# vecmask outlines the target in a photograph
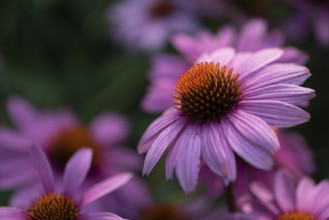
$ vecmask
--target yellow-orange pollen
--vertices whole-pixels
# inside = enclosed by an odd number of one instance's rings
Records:
[[[172,4],[169,0],[158,0],[158,2],[154,2],[156,3],[151,7],[151,16],[156,17],[160,17],[165,16],[169,14],[174,10],[174,6]]]
[[[75,220],[80,216],[80,211],[73,200],[69,197],[65,195],[61,194],[51,193],[52,194],[47,194],[35,200],[33,204],[28,208],[27,212],[27,216],[26,220]]]
[[[145,210],[142,214],[138,220],[189,220],[189,219],[185,213],[179,210],[171,205],[167,204],[159,204],[161,205],[154,206],[150,208]]]
[[[53,139],[51,143],[49,155],[50,153],[51,157],[56,165],[63,169],[70,158],[75,152],[84,147],[92,148],[93,152],[92,168],[96,165],[99,159],[100,155],[100,148],[98,143],[94,139],[91,135],[88,129],[85,126],[79,125],[68,129],[65,129],[58,133]]]
[[[233,68],[229,69],[225,66],[221,67],[221,64],[215,64],[212,62],[203,62],[195,65],[182,74],[176,85],[175,103],[177,108],[181,111],[183,115],[188,116],[197,121],[219,120],[220,119],[229,112],[235,109],[238,102],[239,102],[241,93],[239,79],[238,81],[239,74],[233,73]]]
[[[304,211],[290,211],[285,213],[284,213],[278,216],[276,220],[319,220],[319,218],[318,218],[311,213]]]

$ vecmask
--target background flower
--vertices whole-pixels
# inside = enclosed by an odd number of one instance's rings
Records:
[[[129,173],[123,173],[100,182],[86,191],[82,193],[80,188],[87,174],[92,162],[92,152],[88,149],[82,149],[80,150],[70,158],[66,166],[61,185],[55,184],[54,176],[50,164],[45,155],[41,147],[33,144],[30,150],[31,160],[34,165],[35,170],[40,179],[41,187],[32,194],[26,193],[21,199],[21,205],[25,201],[28,206],[19,208],[9,207],[0,207],[0,213],[1,219],[20,219],[22,220],[38,218],[51,218],[55,216],[68,218],[71,215],[70,219],[75,220],[94,220],[102,218],[107,219],[122,219],[122,218],[111,213],[100,213],[84,212],[83,207],[88,204],[113,191],[129,181],[133,176]]]

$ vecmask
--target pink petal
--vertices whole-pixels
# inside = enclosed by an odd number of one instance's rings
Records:
[[[117,143],[121,142],[127,138],[129,134],[130,130],[130,126],[128,121],[123,115],[116,113],[105,113],[100,115],[95,119],[94,119],[90,127],[91,127],[91,131],[96,140],[108,145],[109,144]]]
[[[294,105],[300,105],[306,101],[307,101],[315,97],[315,91],[311,89],[306,88],[294,85],[286,84],[280,84],[278,85],[272,85],[252,90],[247,91],[242,95],[242,99],[247,100],[270,100],[283,102]]]
[[[307,122],[310,118],[309,114],[303,110],[299,108],[289,104],[277,101],[255,101],[248,100],[239,102],[239,107],[244,111],[252,115],[258,116],[269,124],[273,126],[282,127],[288,127],[295,126]]]
[[[32,124],[33,124],[36,119],[38,114],[37,112],[27,101],[20,97],[16,96],[11,96],[13,97],[10,97],[7,103],[7,111],[10,117],[15,123],[16,126],[22,131],[28,131],[31,125]]]
[[[231,122],[241,135],[242,136],[251,143],[269,152],[273,153],[279,150],[280,146],[277,136],[274,131],[272,127],[271,127],[261,119],[242,111],[235,111],[230,118]]]
[[[225,48],[221,48],[214,51],[210,53],[205,53],[202,55],[200,57],[196,62],[196,63],[209,62],[220,63],[221,66],[229,65],[227,64],[231,61],[235,54],[235,50],[233,48],[227,47]]]
[[[270,212],[276,215],[280,213],[280,212],[279,208],[275,206],[274,202],[274,198],[273,195],[269,189],[261,183],[255,182],[254,182],[250,184],[250,189],[253,195],[260,201],[263,206],[267,208]]]
[[[106,179],[93,186],[90,188],[85,192],[81,201],[81,205],[83,206],[88,204],[98,199],[115,190],[128,182],[134,176],[130,173],[122,173]]]
[[[241,31],[240,36],[237,42],[237,46],[236,47],[238,51],[254,51],[257,46],[263,39],[266,33],[267,28],[267,24],[262,20],[260,19],[250,20],[247,24],[244,25],[242,30]]]
[[[291,179],[290,179],[281,172],[278,172],[275,177],[274,188],[274,195],[276,199],[278,206],[284,211],[288,211],[295,210],[295,201],[296,197],[295,192],[295,187]]]
[[[26,218],[26,212],[24,210],[16,208],[8,207],[0,207],[0,219],[3,220],[25,220]]]
[[[92,159],[92,150],[90,149],[84,148],[86,149],[81,149],[78,151],[70,158],[65,167],[63,179],[63,192],[71,196],[74,196],[75,192],[79,189],[81,185],[84,181],[89,171],[91,165]]]
[[[198,181],[198,176],[200,165],[201,144],[200,135],[201,129],[197,126],[189,126],[183,131],[187,133],[185,133],[186,143],[185,147],[181,148],[181,154],[179,160],[177,161],[176,172],[177,177],[185,192],[185,193],[189,193],[194,191]]]
[[[224,136],[221,126],[214,126],[211,122],[207,125],[203,126],[203,134],[202,132],[203,137],[201,138],[202,142],[202,156],[204,161],[214,173],[230,181],[234,181],[236,177],[236,163],[235,158],[233,152],[229,147],[225,137]]]
[[[281,63],[292,63],[299,64],[303,65],[304,64],[308,61],[309,57],[307,53],[301,51],[296,48],[292,47],[285,47],[284,49],[284,53],[282,57],[276,62]]]
[[[246,91],[247,91],[267,86],[271,85],[282,84],[289,84],[300,85],[305,82],[305,80],[311,76],[310,72],[306,67],[293,64],[272,64],[265,67],[257,74],[255,74],[253,78],[249,79],[243,83]]]
[[[301,210],[307,210],[311,211],[310,208],[310,204],[314,201],[310,201],[311,193],[315,185],[315,183],[310,178],[306,177],[303,177],[298,184],[296,191],[296,209]]]
[[[79,217],[79,219],[84,220],[128,220],[123,218],[122,218],[119,216],[112,213],[100,212],[102,213],[93,213],[83,214],[83,215]]]
[[[143,170],[143,175],[149,175],[149,174],[165,151],[172,142],[176,137],[185,125],[188,122],[183,118],[181,118],[170,125],[164,130],[162,131],[152,144],[145,158]]]
[[[31,145],[30,150],[30,154],[31,162],[33,165],[39,177],[44,189],[46,193],[54,192],[54,178],[52,170],[49,162],[43,150],[40,146],[40,145],[35,143]]]
[[[138,153],[142,154],[148,151],[155,139],[163,130],[174,122],[178,120],[179,118],[177,109],[173,108],[171,108],[164,112],[162,116],[158,117],[147,129],[141,139],[138,145]]]
[[[242,158],[250,164],[260,169],[266,170],[270,170],[273,165],[273,160],[272,156],[268,150],[267,151],[260,147],[256,145],[255,141],[244,135],[250,131],[244,131],[244,133],[241,133],[241,128],[236,127],[235,123],[243,123],[238,121],[238,119],[233,119],[227,122],[223,120],[222,121],[223,130],[226,131],[227,136],[227,140],[231,148]],[[258,124],[254,125],[258,127]],[[263,126],[261,123],[259,126]]]
[[[271,63],[281,57],[283,53],[283,51],[279,49],[262,49],[264,50],[259,50],[259,51],[252,54],[251,56],[238,66],[233,66],[234,72],[236,72],[240,74],[239,80],[246,80],[246,78],[248,78],[250,74]]]
[[[4,149],[15,152],[24,153],[28,153],[29,149],[28,146],[33,142],[28,138],[18,132],[15,131],[7,128],[0,128],[0,144],[2,149]]]

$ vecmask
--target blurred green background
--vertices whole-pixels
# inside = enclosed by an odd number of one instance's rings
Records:
[[[3,58],[3,63],[0,73],[0,124],[10,124],[5,111],[5,105],[7,98],[11,95],[21,95],[40,108],[53,108],[66,106],[72,109],[87,123],[99,113],[106,111],[115,111],[123,113],[131,120],[133,128],[132,134],[127,143],[134,149],[138,141],[148,125],[156,116],[142,112],[139,107],[139,102],[145,93],[148,83],[145,76],[150,66],[150,56],[146,54],[126,54],[119,45],[114,45],[109,39],[110,27],[105,18],[108,7],[114,2],[107,0],[0,0],[0,53]],[[316,90],[317,97],[312,101],[308,111],[312,114],[311,121],[294,129],[302,133],[314,150],[318,169],[316,176],[317,180],[329,177],[329,89],[329,50],[318,45],[311,36],[306,40],[298,43],[291,41],[287,43],[307,52],[310,56],[310,61],[306,64],[314,75],[307,81],[306,86]],[[276,22],[281,20],[288,9],[280,7],[265,6],[268,13],[251,6],[244,1],[234,1],[241,8],[246,10],[253,15],[264,16],[269,20],[271,26],[276,26]],[[231,18],[219,21],[203,19],[204,25],[215,30]],[[6,204],[8,193],[2,193],[1,198],[1,203]]]

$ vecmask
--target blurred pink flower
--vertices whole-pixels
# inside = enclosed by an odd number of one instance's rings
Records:
[[[158,50],[166,46],[168,40],[171,35],[176,32],[193,32],[198,28],[199,24],[196,11],[196,6],[192,1],[178,0],[125,0],[110,7],[107,16],[108,21],[114,26],[110,34],[116,42],[123,44],[127,50],[132,51],[153,51]]]
[[[98,213],[85,211],[84,206],[95,201],[105,195],[115,190],[128,182],[132,178],[132,174],[128,173],[122,173],[102,181],[94,185],[85,191],[81,191],[81,187],[86,177],[92,162],[92,151],[89,149],[81,149],[74,154],[67,162],[61,183],[59,185],[55,180],[54,175],[49,162],[41,147],[33,144],[30,150],[31,158],[30,158],[36,172],[40,179],[41,187],[34,191],[25,193],[20,199],[21,204],[25,203],[27,206],[19,207],[0,207],[0,218],[3,220],[14,220],[52,219],[56,216],[57,219],[81,220],[97,220],[101,219],[114,220],[124,219],[114,214],[102,212]]]
[[[282,25],[289,37],[293,38],[295,40],[302,40],[312,32],[313,32],[315,36],[317,41],[323,46],[328,47],[329,45],[329,1],[322,1],[300,0],[290,0],[285,2],[292,10],[287,19],[285,19]]]
[[[61,176],[64,170],[65,165],[70,157],[81,148],[87,147],[93,150],[93,158],[91,168],[86,180],[84,184],[91,185],[103,179],[121,172],[132,171],[140,171],[142,167],[142,160],[135,152],[122,144],[129,134],[130,127],[127,119],[122,115],[115,113],[104,113],[95,118],[88,127],[82,124],[70,110],[45,110],[42,112],[38,111],[25,100],[18,97],[11,97],[8,102],[7,109],[10,118],[13,121],[16,128],[0,127],[0,168],[0,188],[6,189],[33,184],[36,180],[33,167],[27,156],[29,151],[28,146],[34,141],[38,142],[42,146],[55,169],[55,176]],[[143,190],[141,180],[135,178],[110,196],[105,197],[97,202],[101,210],[109,210],[118,213],[130,211],[134,212],[133,208],[150,200],[147,196],[147,191]],[[136,194],[131,199],[131,193]],[[123,209],[123,201],[125,205]]]
[[[329,184],[328,180],[324,180],[316,185],[313,180],[308,177],[303,177],[297,184],[282,172],[278,172],[275,177],[274,181],[273,188],[268,188],[260,182],[251,183],[251,190],[256,198],[257,198],[258,204],[254,204],[248,212],[256,217],[255,219],[269,220],[276,219],[280,220],[291,219],[327,220],[329,217]]]
[[[236,163],[234,153],[253,166],[265,170],[270,170],[273,165],[273,154],[279,150],[279,142],[271,126],[284,127],[291,127],[309,120],[309,114],[295,106],[314,97],[314,90],[298,86],[308,78],[310,74],[307,68],[293,64],[275,63],[285,53],[279,49],[264,49],[256,52],[238,53],[232,48],[221,48],[209,54],[204,54],[199,58],[198,63],[182,74],[176,85],[176,93],[171,107],[151,124],[141,139],[138,148],[139,153],[147,153],[144,163],[143,173],[148,175],[152,170],[166,149],[169,148],[166,164],[166,179],[172,179],[174,168],[179,181],[185,192],[192,192],[197,184],[201,158],[214,174],[218,174],[226,185],[236,179]]]

